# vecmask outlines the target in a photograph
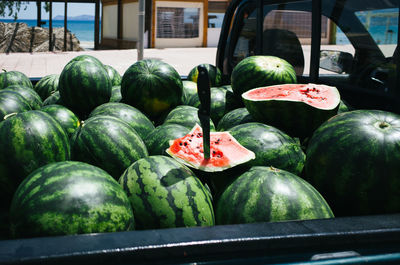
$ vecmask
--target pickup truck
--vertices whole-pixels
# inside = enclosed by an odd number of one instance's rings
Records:
[[[229,264],[400,264],[400,213],[387,215],[363,216],[348,216],[329,219],[201,227],[152,230],[27,239],[7,240],[0,241],[0,264],[50,263],[69,264]],[[240,60],[252,55],[265,54],[279,56],[289,61],[295,68],[299,82],[304,83],[312,82],[336,86],[347,103],[354,108],[380,109],[400,113],[400,81],[399,26],[400,0],[233,0],[226,11],[218,45],[216,64],[222,71],[224,79],[228,82],[233,68]]]

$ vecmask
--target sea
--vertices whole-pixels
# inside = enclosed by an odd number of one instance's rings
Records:
[[[74,34],[82,42],[94,42],[94,38],[95,24],[94,20],[67,20],[67,26],[68,30]],[[1,22],[6,22],[10,23],[14,22],[21,22],[26,23],[29,27],[37,25],[37,19],[19,19],[15,21],[12,19],[0,19]],[[59,27],[64,27],[64,20],[52,20],[52,28]],[[49,28],[49,20],[41,20],[46,23],[41,27]],[[100,28],[101,30],[101,25]]]

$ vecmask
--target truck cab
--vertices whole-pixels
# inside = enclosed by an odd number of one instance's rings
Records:
[[[225,15],[218,46],[216,64],[222,70],[225,81],[229,82],[231,72],[237,63],[246,57],[254,55],[273,55],[283,58],[293,65],[296,71],[299,83],[320,83],[335,86],[339,89],[342,99],[352,107],[358,109],[380,109],[396,112],[400,112],[399,81],[399,51],[398,47],[399,9],[399,1],[395,0],[382,1],[368,0],[321,0],[317,1],[307,0],[266,0],[262,1],[252,0],[233,0]]]

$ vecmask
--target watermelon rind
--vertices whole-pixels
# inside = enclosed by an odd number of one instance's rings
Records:
[[[220,131],[225,131],[237,125],[250,122],[254,122],[254,120],[248,111],[244,106],[243,108],[239,108],[232,110],[224,115],[220,120],[218,123],[217,130]]]
[[[169,141],[185,136],[191,130],[181,125],[177,124],[170,123],[172,124],[165,124],[158,126],[145,137],[144,140],[149,153],[149,155],[164,155],[168,156],[166,149],[170,146]]]
[[[199,74],[198,67],[199,66],[206,68],[210,82],[211,87],[216,87],[221,85],[222,83],[222,74],[220,69],[213,65],[208,63],[204,63],[196,66],[191,69],[187,77],[187,80],[197,83],[198,75]]]
[[[19,71],[5,71],[0,73],[0,89],[3,89],[11,85],[18,85],[25,86],[33,89],[33,85],[28,76],[23,73]]]
[[[214,123],[214,124],[218,124],[221,118],[228,112],[232,110],[242,106],[242,102],[237,99],[234,95],[232,91],[223,87],[210,87],[210,97],[211,101],[210,106],[210,117]],[[201,104],[199,99],[198,94],[194,94],[188,99],[187,104],[194,107],[199,108]]]
[[[135,217],[136,229],[151,229],[200,226],[211,226],[215,224],[215,220],[212,199],[209,192],[199,179],[195,176],[191,170],[182,164],[167,156],[150,156],[139,160],[132,164],[124,173],[118,181],[128,195]]]
[[[35,84],[34,89],[39,95],[43,101],[56,91],[58,90],[58,86],[59,78],[60,74],[51,74],[43,77]]]
[[[268,86],[280,84],[297,83],[297,79],[295,70],[291,64],[285,60],[275,56],[261,55],[256,55],[254,56],[250,56],[244,59],[237,64],[232,71],[231,78],[231,84],[233,91],[238,98],[245,92],[251,89],[264,86]]]
[[[159,119],[162,116],[181,103],[183,93],[182,82],[180,75],[173,66],[160,60],[152,59],[147,59],[138,61],[130,66],[123,74],[121,84],[121,88],[122,102],[134,106],[140,110],[153,120]]]
[[[42,107],[40,110],[49,114],[57,121],[59,122],[67,134],[69,138],[71,137],[76,130],[80,125],[80,121],[79,119],[71,110],[64,106],[56,104],[50,104],[52,105],[47,105]]]
[[[23,112],[31,110],[31,107],[29,103],[23,96],[16,92],[12,90],[7,89],[4,89],[0,90],[0,121],[2,121],[8,114],[17,113]]]
[[[330,218],[334,217],[332,210],[323,197],[313,186],[301,178],[287,171],[278,169],[273,167],[266,167],[258,166],[252,168],[240,176],[229,185],[222,194],[217,203],[216,210],[216,220],[217,224],[237,224],[261,222],[270,222]]]
[[[132,210],[127,196],[119,184],[109,174],[97,167],[85,163],[74,161],[65,161],[46,165],[32,172],[19,186],[13,198],[10,214],[12,236],[17,238],[24,237],[36,237],[95,233],[125,231],[134,229],[134,219]]]
[[[33,89],[29,87],[18,85],[12,85],[7,87],[4,89],[9,89],[14,91],[18,93],[25,98],[28,102],[31,108],[31,109],[35,109],[38,110],[42,107],[43,103],[42,99],[41,98],[37,92]]]
[[[70,141],[71,145],[72,160],[85,162],[101,168],[107,172],[117,180],[127,167],[139,159],[148,156],[148,151],[143,141],[137,132],[127,123],[118,118],[112,116],[98,115],[83,121],[80,126],[72,136]]]
[[[303,170],[306,157],[298,141],[297,141],[282,131],[272,126],[256,122],[252,122],[235,126],[229,129],[230,134],[243,146],[255,153],[256,158],[247,162],[245,165],[249,167],[256,166],[273,166],[273,167],[288,171],[296,175],[300,175]]]
[[[110,101],[112,87],[110,78],[107,72],[103,66],[97,63],[85,61],[72,61],[65,66],[59,77],[59,88],[60,98],[64,105],[69,108],[80,117],[84,118],[96,107],[104,103],[106,103]]]
[[[309,142],[306,152],[305,177],[309,182],[323,194],[337,216],[398,213],[400,209],[400,181],[398,172],[400,172],[400,155],[399,151],[400,141],[400,115],[380,110],[355,110],[336,115],[319,127],[315,132]]]
[[[195,107],[186,105],[179,105],[170,111],[163,121],[163,124],[178,124],[183,126],[191,130],[196,124],[200,124],[200,120],[198,116],[198,111],[199,109]],[[214,123],[212,119],[210,119],[210,129],[211,131],[215,131],[215,127]]]
[[[146,115],[136,108],[127,104],[116,102],[110,102],[101,105],[97,107],[90,113],[89,118],[100,115],[112,116],[120,119],[129,124],[139,135],[142,139],[146,138],[149,133],[153,131],[155,127],[151,121]]]

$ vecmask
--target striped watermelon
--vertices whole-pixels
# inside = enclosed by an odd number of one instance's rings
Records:
[[[104,65],[105,68],[111,80],[112,86],[120,86],[122,78],[118,71],[110,65]]]
[[[154,130],[154,126],[152,122],[140,111],[132,106],[122,103],[106,103],[97,107],[90,113],[89,117],[92,117],[100,115],[106,115],[115,117],[120,119],[129,124],[139,135],[143,139],[152,131]]]
[[[2,206],[8,207],[7,201],[11,199],[10,193],[14,192],[18,184],[28,175],[36,169],[49,163],[68,160],[70,159],[70,147],[68,137],[59,123],[48,114],[44,112],[36,110],[31,110],[10,116],[5,120],[0,123],[0,174],[2,184],[0,188],[0,196],[2,196]],[[9,199],[3,199],[4,196]]]
[[[184,105],[188,105],[188,101],[191,97],[193,95],[198,93],[197,90],[197,83],[192,81],[186,80],[184,80],[182,81],[183,87],[182,104]]]
[[[231,83],[234,93],[239,97],[245,92],[251,89],[259,87],[290,83],[297,83],[296,72],[292,65],[285,60],[275,56],[256,55],[248,57],[239,62],[234,68],[231,75]]]
[[[288,171],[296,175],[300,175],[303,169],[306,157],[299,143],[282,131],[271,126],[256,122],[252,122],[234,126],[228,130],[231,134],[241,145],[255,153],[256,158],[246,163],[247,166],[271,166]]]
[[[122,98],[121,90],[121,86],[120,85],[118,86],[114,86],[112,87],[112,91],[110,99],[110,102],[121,102]]]
[[[180,105],[170,111],[164,120],[163,124],[178,124],[183,126],[190,130],[191,129],[197,124],[200,124],[200,120],[198,117],[198,108],[191,106],[184,105]],[[215,126],[212,120],[210,118],[210,129],[215,132]]]
[[[50,164],[42,167],[30,174],[18,188],[13,198],[10,212],[12,233],[14,237],[30,237],[49,236],[91,233],[124,231],[134,229],[134,219],[128,198],[119,184],[106,172],[94,166],[85,163],[73,161],[64,161]]]
[[[0,91],[0,121],[2,121],[6,115],[14,113],[17,113],[26,111],[31,110],[30,104],[29,103],[23,96],[16,92],[12,90],[7,89],[3,89],[1,90]]]
[[[41,108],[41,111],[45,112],[51,115],[55,120],[59,122],[67,134],[68,137],[70,138],[72,135],[80,125],[80,121],[78,117],[70,110],[62,105],[53,104],[51,105],[47,105]]]
[[[55,104],[63,105],[60,95],[60,92],[58,91],[56,91],[53,93],[47,98],[43,101],[43,106]]]
[[[196,226],[210,226],[215,224],[212,201],[209,192],[190,169],[171,158],[164,156],[150,156],[139,160],[132,164],[124,173],[118,181],[128,195],[135,217],[136,229],[149,229]]]
[[[82,161],[100,167],[106,171],[116,179],[118,179],[127,167],[139,159],[147,156],[148,154],[145,144],[136,131],[127,123],[115,117],[98,115],[90,118],[84,121],[71,138],[71,150],[73,160]]]
[[[400,116],[394,113],[376,110],[356,110],[339,114],[331,118],[317,129],[310,140],[306,152],[307,157],[305,168],[305,175],[307,180],[316,187],[327,200],[335,214],[340,216],[374,214],[395,213],[400,212],[400,154],[399,150],[400,142]]]
[[[210,87],[210,97],[211,101],[210,110],[210,117],[216,125],[219,121],[227,112],[228,112],[239,107],[243,106],[243,103],[237,99],[234,95],[232,90],[225,87]],[[198,108],[200,107],[200,102],[198,94],[193,94],[188,100],[186,104]]]
[[[216,211],[216,220],[217,224],[232,224],[262,222],[270,222],[294,220],[300,220],[326,218],[330,218],[334,217],[332,212],[329,206],[321,195],[311,185],[301,178],[289,172],[271,167],[252,167],[250,170],[243,174],[230,184],[222,194],[217,204]]]
[[[104,103],[109,102],[111,95],[111,91],[112,87],[110,78],[104,67],[100,64],[86,61],[70,61],[64,68],[59,79],[59,87],[60,97],[63,104],[69,108],[80,117],[85,117],[96,107]]]
[[[89,62],[94,63],[100,65],[104,67],[104,64],[97,58],[91,55],[83,54],[84,55],[79,55],[75,57],[68,62],[68,64],[70,63],[79,61],[80,62]]]
[[[23,73],[19,71],[5,71],[1,73],[0,74],[0,89],[3,89],[11,85],[18,85],[25,86],[33,89],[33,85],[29,78]]]
[[[190,129],[178,124],[171,123],[169,124],[165,124],[158,126],[143,139],[145,143],[150,155],[168,155],[166,152],[170,145],[169,142],[172,140],[182,137],[188,133],[189,133]]]
[[[35,84],[34,89],[39,95],[43,101],[47,98],[53,93],[58,90],[59,76],[61,75],[57,74],[51,74],[43,77]]]
[[[154,120],[167,113],[173,108],[181,103],[183,91],[182,90],[182,81],[178,72],[170,65],[159,60],[151,59],[146,59],[137,62],[130,66],[125,72],[122,78],[121,87],[122,101],[139,109],[149,117]]]
[[[43,102],[41,98],[35,90],[29,87],[18,85],[11,85],[6,88],[14,91],[18,93],[25,98],[28,102],[32,110],[33,109],[39,110],[42,106]]]
[[[254,120],[246,108],[237,108],[225,114],[221,119],[218,124],[217,129],[219,131],[225,131],[237,125],[250,122],[254,122]]]
[[[205,63],[206,64],[202,64],[198,65],[191,69],[188,75],[187,80],[197,83],[198,75],[199,74],[198,70],[198,66],[202,66],[205,67],[208,73],[210,84],[213,87],[217,87],[221,85],[222,83],[222,74],[219,68],[211,64]]]

